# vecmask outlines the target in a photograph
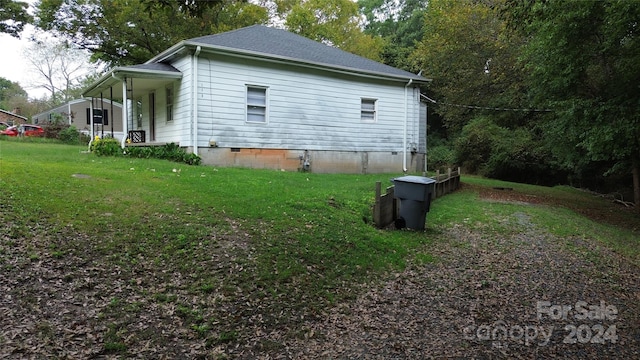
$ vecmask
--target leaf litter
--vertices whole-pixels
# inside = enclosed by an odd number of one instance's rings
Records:
[[[94,239],[70,229],[54,230],[38,227],[18,238],[0,234],[0,358],[116,358],[127,357],[169,359],[217,358],[284,359],[544,358],[638,358],[640,353],[640,289],[637,266],[587,238],[559,239],[529,224],[526,214],[515,214],[511,220],[522,231],[506,234],[492,234],[459,226],[437,230],[428,249],[435,262],[410,262],[404,270],[364,284],[342,283],[336,291],[353,294],[344,301],[321,309],[305,307],[305,303],[290,303],[292,298],[304,302],[304,289],[298,289],[300,297],[251,287],[254,253],[241,224],[234,223],[234,232],[217,236],[214,245],[203,245],[196,251],[209,255],[181,269],[167,259],[133,258],[121,266],[93,244]],[[553,305],[602,304],[614,306],[618,313],[615,319],[576,319],[574,311],[568,319],[538,318],[537,305],[546,301]],[[615,342],[610,332],[604,343],[591,343],[600,326],[617,330]],[[207,283],[192,283],[203,277],[192,275],[198,265],[212,275]],[[571,325],[582,330],[571,338]]]

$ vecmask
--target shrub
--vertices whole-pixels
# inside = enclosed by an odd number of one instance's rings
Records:
[[[57,136],[58,139],[65,143],[70,144],[79,144],[80,142],[80,134],[75,126],[69,126],[59,132]]]
[[[508,137],[508,130],[497,125],[490,119],[485,117],[476,117],[463,127],[461,135],[455,140],[455,150],[457,162],[465,168],[466,172],[473,173],[481,173],[492,154],[495,145],[501,137]]]
[[[428,149],[427,158],[429,172],[440,169],[453,168],[456,161],[456,157],[455,150],[451,146],[445,145],[436,145]]]
[[[90,135],[80,132],[79,132],[78,136],[78,140],[79,144],[84,145],[90,144],[89,143],[91,139]]]
[[[118,156],[123,154],[119,141],[115,139],[111,138],[101,139],[97,136],[96,139],[92,142],[91,147],[91,151],[95,153],[96,155],[101,156]]]
[[[153,148],[149,147],[127,147],[126,150],[125,155],[130,157],[139,158],[149,158],[153,157],[154,153],[153,152]]]
[[[50,123],[52,124],[47,124],[43,126],[44,134],[43,136],[47,138],[54,139],[60,139],[60,133],[64,131],[70,127],[70,126],[66,124],[56,123]]]
[[[191,153],[185,153],[183,158],[183,162],[190,165],[200,165],[201,161],[201,159],[198,155]]]
[[[178,162],[183,162],[190,165],[198,165],[201,163],[201,159],[198,155],[190,153],[186,153],[186,151],[178,145],[174,143],[170,143],[159,147],[128,147],[125,154],[130,157],[141,158],[155,158],[168,160]]]

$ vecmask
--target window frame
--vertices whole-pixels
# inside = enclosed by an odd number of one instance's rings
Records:
[[[174,89],[172,84],[165,88],[166,113],[166,122],[172,122],[174,119],[173,113],[174,107],[175,94]]]
[[[245,122],[252,124],[268,124],[269,120],[269,87],[260,85],[246,84],[245,87]],[[264,92],[264,103],[251,102],[249,94],[251,90],[259,90]],[[251,120],[250,117],[254,116],[258,116],[262,114],[255,114],[250,111],[252,107],[255,108],[264,108],[264,115],[263,113],[264,120],[262,121]]]
[[[361,122],[366,123],[377,123],[378,103],[378,99],[369,97],[362,97],[360,104],[361,105],[360,110],[360,116]],[[365,104],[370,104],[373,103],[373,109],[365,108]],[[370,114],[371,116],[365,117],[365,114]]]

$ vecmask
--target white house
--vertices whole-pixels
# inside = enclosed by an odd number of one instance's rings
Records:
[[[97,98],[123,98],[125,119],[124,132],[128,134],[129,142],[123,139],[122,146],[174,142],[201,157],[203,164],[296,170],[302,167],[315,172],[336,172],[351,173],[421,171],[425,153],[426,113],[420,103],[420,87],[429,82],[426,78],[346,52],[280,29],[256,25],[224,33],[182,41],[141,65],[113,68],[84,92],[83,96]]]
[[[86,133],[91,133],[93,128],[93,134],[102,137],[109,136],[118,139],[123,139],[123,113],[121,104],[106,98],[97,97],[72,100],[43,112],[32,116],[32,123],[40,125],[45,125],[57,120],[76,127],[80,131]],[[94,117],[91,119],[91,110],[93,110]]]

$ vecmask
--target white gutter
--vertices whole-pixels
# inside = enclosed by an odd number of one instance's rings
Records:
[[[193,79],[192,100],[193,98],[192,107],[193,127],[192,138],[193,154],[198,156],[198,56],[201,50],[201,46],[197,46],[194,54],[192,59],[193,63],[192,67],[193,71]]]
[[[405,103],[404,110],[405,114],[404,118],[403,135],[403,172],[407,172],[407,131],[408,115],[409,117],[408,110],[408,102],[407,98],[408,96],[407,92],[408,88],[412,83],[414,79],[410,79],[406,85],[404,89],[404,97]]]

